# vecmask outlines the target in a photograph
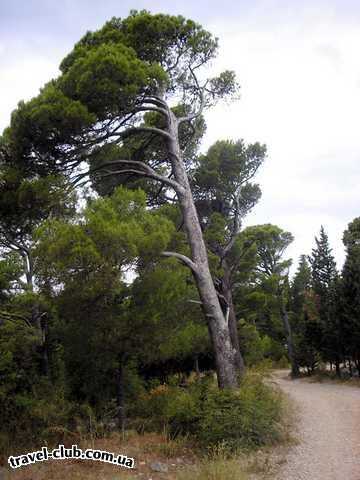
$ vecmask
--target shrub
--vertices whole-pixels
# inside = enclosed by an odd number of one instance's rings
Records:
[[[69,422],[70,413],[73,406],[65,397],[62,388],[53,386],[45,380],[41,380],[33,390],[29,392],[16,393],[6,402],[0,397],[1,406],[5,409],[0,411],[1,426],[0,445],[0,452],[5,453],[10,452],[14,453],[14,445],[20,451],[26,447],[28,449],[39,444],[58,443],[64,439],[69,432],[67,427]],[[12,411],[11,415],[5,414]],[[9,406],[11,403],[11,411]]]
[[[179,434],[189,434],[196,438],[201,447],[208,448],[224,443],[229,451],[239,448],[251,448],[271,443],[279,437],[279,426],[282,410],[282,402],[280,394],[264,382],[264,373],[254,372],[247,375],[241,384],[239,390],[219,390],[210,379],[204,379],[189,385],[185,388],[162,385],[153,389],[141,398],[132,413],[137,415],[144,430],[166,430],[173,438]]]
[[[262,377],[257,374],[247,376],[242,383],[239,390],[214,390],[209,393],[202,406],[202,412],[197,435],[201,443],[206,446],[219,444],[224,441],[231,451],[240,447],[254,447],[271,443],[279,437],[279,422],[281,418],[282,404],[280,394],[264,383]]]
[[[142,420],[137,424],[142,426],[144,430],[155,430],[160,431],[166,429],[172,438],[180,434],[194,433],[200,414],[200,404],[198,396],[194,394],[193,389],[186,389],[174,386],[160,385],[141,397],[131,414],[138,417]]]
[[[284,354],[278,361],[273,363],[274,368],[284,369],[286,368],[290,368],[290,364],[288,359]]]

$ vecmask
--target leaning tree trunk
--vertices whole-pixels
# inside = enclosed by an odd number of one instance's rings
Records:
[[[178,133],[178,122],[176,117],[169,109],[168,114],[168,133],[172,136],[168,140],[168,148],[175,178],[180,187],[176,192],[183,217],[185,229],[191,253],[192,271],[203,308],[207,321],[212,343],[214,349],[218,384],[220,388],[234,388],[238,385],[236,370],[235,350],[232,345],[228,323],[222,311],[209,267],[207,252],[193,197],[179,144]]]
[[[280,312],[286,334],[288,353],[291,365],[291,377],[295,377],[299,375],[299,367],[296,358],[295,354],[291,327],[288,316],[288,313],[285,307],[282,298],[280,300],[281,303]]]

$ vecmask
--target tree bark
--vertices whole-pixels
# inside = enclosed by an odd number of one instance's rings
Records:
[[[178,133],[178,120],[169,108],[168,113],[168,133],[172,136],[168,140],[168,148],[174,176],[179,186],[176,192],[183,217],[185,229],[191,253],[191,257],[194,267],[192,271],[208,325],[214,350],[218,384],[220,388],[236,388],[238,384],[236,369],[236,361],[235,350],[232,345],[228,323],[222,311],[209,267],[207,252],[190,185],[179,144]]]
[[[231,340],[233,347],[235,350],[235,355],[236,365],[240,376],[242,377],[245,372],[245,365],[243,357],[241,352],[237,325],[237,321],[234,307],[232,299],[232,293],[230,290],[229,300],[228,298],[229,306],[229,327]]]
[[[224,271],[224,275],[222,279],[221,286],[221,292],[225,298],[228,310],[228,320],[230,336],[232,345],[235,350],[235,356],[236,366],[239,373],[240,377],[244,375],[245,371],[245,364],[241,353],[237,323],[236,315],[234,306],[233,302],[230,268],[225,258],[222,263]]]

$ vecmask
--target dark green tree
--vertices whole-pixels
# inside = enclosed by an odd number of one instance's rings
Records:
[[[320,359],[318,348],[321,338],[322,333],[316,306],[314,294],[311,285],[311,268],[306,256],[301,254],[298,267],[291,284],[289,307],[290,307],[291,322],[293,326],[294,339],[297,361],[299,366],[306,367],[309,373],[313,372]]]
[[[339,284],[338,274],[336,265],[325,229],[321,226],[319,238],[315,237],[316,246],[313,250],[309,260],[311,265],[312,275],[312,288],[315,295],[322,332],[318,349],[321,354],[324,361],[329,361],[335,363],[337,375],[340,375],[340,363],[343,357],[342,344],[341,337],[342,337],[340,317],[338,316],[337,307]]]
[[[323,301],[322,308],[326,309],[327,305],[326,301],[330,285],[335,278],[337,273],[335,260],[332,254],[332,250],[330,247],[328,237],[323,226],[321,226],[319,237],[315,237],[316,247],[312,249],[312,253],[309,259],[312,269],[312,285],[315,291]]]
[[[311,269],[308,261],[306,255],[300,255],[299,261],[298,268],[294,276],[292,283],[292,311],[297,314],[301,313],[306,300],[307,293],[308,293],[311,287]]]
[[[169,220],[157,213],[147,210],[145,193],[141,191],[130,191],[119,187],[111,197],[91,201],[77,221],[48,220],[37,230],[37,245],[35,253],[38,266],[39,285],[56,309],[58,318],[57,326],[58,342],[64,349],[64,357],[70,389],[77,400],[86,401],[100,408],[117,392],[119,412],[119,422],[123,427],[124,411],[125,371],[129,365],[141,352],[151,350],[149,345],[152,335],[147,338],[149,328],[157,329],[154,317],[137,316],[131,306],[131,288],[125,283],[125,273],[131,267],[135,269],[141,258],[144,262],[157,258],[171,237],[173,226]]]
[[[270,303],[272,308],[280,314],[286,339],[286,344],[291,365],[291,372],[293,377],[299,375],[299,367],[297,362],[291,323],[289,317],[289,269],[291,265],[291,259],[284,260],[283,256],[287,248],[293,240],[292,234],[281,229],[274,225],[266,224],[257,226],[247,227],[243,233],[246,238],[248,243],[256,245],[257,261],[255,269],[257,273],[257,277],[254,282],[257,284],[256,293],[260,290],[262,298],[266,298],[266,303]]]
[[[7,164],[3,163],[0,168],[0,251],[3,257],[8,258],[10,254],[15,261],[17,257],[17,262],[22,274],[18,278],[16,286],[18,294],[23,294],[17,297],[17,302],[13,302],[19,306],[22,313],[26,315],[39,340],[43,358],[42,370],[45,375],[48,371],[48,363],[46,347],[46,338],[48,331],[48,319],[47,312],[42,308],[36,285],[36,265],[33,254],[34,244],[34,231],[43,221],[50,217],[64,218],[74,213],[75,203],[75,194],[69,194],[66,188],[65,178],[58,176],[49,176],[45,178],[34,177],[25,177],[23,171]]]

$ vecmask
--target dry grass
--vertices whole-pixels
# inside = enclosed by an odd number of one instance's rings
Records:
[[[199,462],[196,466],[179,473],[176,477],[176,480],[187,480],[190,478],[193,480],[248,480],[249,478],[248,474],[244,471],[244,467],[239,459],[232,459],[221,458],[212,460]]]
[[[183,441],[169,440],[165,434],[149,434],[139,435],[133,432],[127,432],[124,439],[119,435],[113,435],[109,438],[97,439],[79,444],[80,448],[93,448],[126,455],[135,458],[135,470],[127,470],[123,467],[115,466],[101,462],[72,460],[53,460],[35,464],[6,472],[4,479],[0,476],[0,480],[61,480],[65,479],[78,480],[128,480],[137,478],[157,480],[175,480],[177,471],[195,462],[195,457],[192,453],[191,446]],[[150,464],[156,461],[164,463],[170,468],[167,474],[158,473],[151,470]]]
[[[170,440],[165,431],[163,434],[147,433],[141,435],[128,430],[123,438],[120,434],[114,434],[107,438],[92,439],[85,441],[76,441],[72,438],[64,442],[66,447],[70,447],[73,442],[83,449],[90,448],[108,451],[129,456],[135,459],[135,469],[130,471],[123,468],[100,462],[92,461],[66,460],[50,461],[36,464],[5,472],[0,469],[0,480],[61,480],[65,479],[78,480],[189,480],[266,480],[276,478],[276,471],[284,461],[289,447],[294,441],[292,434],[296,413],[293,406],[284,394],[282,394],[285,413],[281,425],[281,433],[276,445],[260,449],[254,452],[243,452],[230,456],[226,448],[218,447],[209,452],[205,457],[189,439]],[[160,473],[152,471],[150,464],[156,461],[168,465],[168,473]],[[269,378],[268,383],[274,383]]]
[[[148,434],[140,435],[134,432],[127,432],[124,439],[119,435],[113,435],[109,438],[97,439],[81,443],[80,448],[94,448],[127,455],[135,458],[136,467],[133,471],[100,462],[72,460],[50,461],[36,464],[5,472],[4,478],[0,475],[0,480],[63,480],[64,478],[74,480],[132,480],[137,479],[150,480],[261,480],[274,477],[269,476],[270,472],[275,472],[282,458],[279,452],[285,451],[286,439],[285,435],[281,442],[282,446],[270,447],[253,452],[241,453],[229,457],[228,453],[221,446],[213,450],[206,456],[200,456],[200,452],[194,453],[196,449],[188,440],[170,440],[166,434]],[[159,473],[151,470],[150,464],[157,461],[168,465],[168,473]],[[65,444],[68,448],[71,444]]]

